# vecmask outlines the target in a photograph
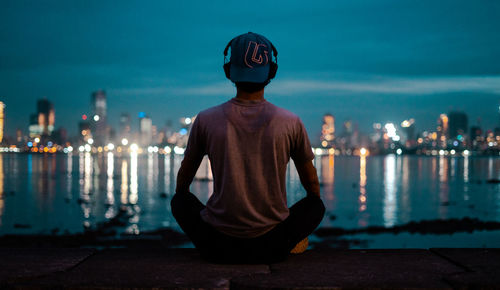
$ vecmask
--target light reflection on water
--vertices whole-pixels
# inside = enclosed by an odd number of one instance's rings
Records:
[[[88,153],[58,155],[0,154],[0,234],[11,233],[48,233],[57,228],[61,232],[80,232],[86,227],[93,228],[97,223],[113,218],[123,206],[130,215],[129,224],[123,231],[134,234],[163,227],[178,228],[170,212],[170,201],[175,188],[175,177],[183,156],[132,153],[124,157],[108,152],[100,155],[92,155]],[[385,156],[353,157],[326,155],[313,160],[320,176],[322,197],[327,208],[327,215],[321,225],[348,228],[354,228],[379,225],[388,227],[412,221],[469,217],[500,221],[500,185],[486,183],[487,179],[500,178],[500,158],[490,157],[429,157],[389,155]],[[290,205],[302,198],[305,194],[292,162],[287,173],[288,200]],[[191,188],[199,197],[202,202],[206,202],[212,192],[213,181],[199,180],[194,182]],[[206,176],[208,163],[204,162],[204,170],[199,176]],[[15,228],[15,224],[29,225],[27,228]]]

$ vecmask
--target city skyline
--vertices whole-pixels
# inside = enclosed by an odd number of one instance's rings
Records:
[[[119,118],[115,118],[114,122],[109,122],[108,109],[114,107],[107,104],[107,92],[99,88],[90,94],[89,108],[83,111],[74,125],[63,121],[63,125],[56,126],[54,105],[48,98],[44,98],[36,100],[37,112],[29,115],[26,129],[16,128],[15,134],[6,135],[3,127],[1,133],[10,139],[22,132],[24,136],[32,139],[36,136],[46,135],[50,136],[62,129],[68,138],[81,138],[82,126],[100,140],[110,132],[105,132],[111,130],[116,134],[126,136],[137,132],[142,140],[145,131],[144,126],[149,127],[146,140],[152,140],[152,127],[155,131],[159,128],[173,130],[178,130],[183,128],[187,125],[181,121],[185,118],[195,117],[196,115],[186,115],[176,120],[169,119],[162,121],[152,120],[147,112],[139,111],[134,117],[128,112],[121,112]],[[441,117],[448,114],[463,113],[467,117],[465,135],[469,135],[468,128],[476,128],[481,130],[483,134],[500,130],[500,125],[491,128],[485,127],[476,120],[471,119],[464,110],[452,110],[435,116],[433,126],[426,128],[418,127],[419,122],[414,118],[408,117],[402,120],[396,120],[374,121],[368,124],[360,124],[357,120],[350,118],[339,120],[333,115],[328,112],[322,115],[323,121],[326,116],[331,116],[335,121],[330,126],[338,133],[348,123],[359,134],[367,136],[373,133],[374,127],[381,124],[394,124],[394,130],[402,131],[407,127],[406,123],[410,120],[414,134],[420,134],[424,132],[433,132],[442,125]],[[320,144],[324,137],[324,124],[321,128],[321,119],[319,119],[312,130],[307,130],[312,142]],[[2,102],[3,116],[5,113],[5,106]],[[74,131],[66,132],[73,127],[77,127]],[[497,109],[500,120],[500,105]],[[127,118],[124,124],[123,117]],[[147,145],[147,141],[142,145]],[[325,139],[329,141],[334,139]],[[2,123],[6,121],[2,119]]]
[[[13,136],[17,127],[27,131],[28,115],[35,110],[33,103],[45,96],[53,103],[56,114],[56,128],[64,124],[70,136],[77,130],[77,124],[82,114],[89,113],[89,94],[102,87],[108,93],[108,120],[117,129],[120,115],[125,112],[135,117],[140,112],[146,112],[157,126],[187,116],[193,116],[203,109],[219,104],[234,96],[235,88],[224,78],[222,50],[229,40],[236,35],[249,31],[263,33],[274,43],[279,52],[277,77],[265,91],[268,100],[295,113],[302,118],[312,139],[319,136],[321,117],[329,112],[339,120],[356,120],[362,131],[368,132],[373,122],[399,122],[411,118],[415,119],[417,130],[429,130],[434,127],[439,114],[456,110],[468,113],[470,126],[480,117],[482,128],[492,129],[499,126],[500,76],[500,62],[496,55],[500,48],[500,41],[497,36],[500,25],[500,2],[485,1],[421,1],[417,2],[385,1],[336,2],[320,1],[304,5],[300,2],[207,3],[197,0],[189,5],[185,3],[150,2],[146,5],[130,1],[118,5],[109,1],[73,3],[58,1],[26,3],[6,1],[1,12],[0,40],[8,45],[0,47],[0,99],[5,105],[5,127],[8,135]],[[257,4],[267,8],[252,12]]]
[[[29,130],[28,134],[24,134],[21,130],[17,130],[15,139],[7,137],[1,150],[15,152],[62,152],[69,153],[77,146],[79,151],[98,152],[114,150],[116,143],[118,152],[125,150],[134,150],[164,153],[173,151],[177,154],[182,154],[187,143],[190,127],[196,116],[188,116],[181,118],[175,123],[170,121],[161,126],[154,125],[152,119],[144,112],[140,112],[135,119],[138,120],[138,128],[134,130],[132,124],[135,123],[129,113],[121,113],[119,127],[113,127],[108,122],[108,111],[107,94],[103,89],[90,93],[90,114],[82,114],[76,135],[70,135],[64,127],[54,128],[55,113],[53,103],[46,98],[37,100],[37,112],[30,115]],[[500,127],[490,129],[469,123],[469,118],[464,111],[451,111],[439,115],[435,127],[430,130],[418,130],[415,119],[410,118],[400,122],[373,123],[370,133],[361,131],[356,120],[345,120],[337,123],[335,116],[327,113],[323,117],[320,136],[311,138],[313,149],[316,155],[329,154],[360,155],[397,153],[444,155],[470,154],[469,149],[478,154],[497,154],[500,142]],[[3,125],[3,110],[0,115],[0,125]],[[3,136],[3,128],[0,128],[0,136]]]

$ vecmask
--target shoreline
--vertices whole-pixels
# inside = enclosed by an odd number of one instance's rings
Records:
[[[73,248],[91,247],[96,248],[127,248],[141,246],[168,248],[182,247],[191,242],[184,233],[168,228],[162,228],[137,234],[129,234],[119,231],[127,225],[128,215],[123,212],[108,221],[98,224],[97,228],[74,234],[59,234],[55,233],[51,234],[5,234],[0,236],[0,248],[15,247],[64,248],[68,247]],[[356,237],[360,235],[374,236],[382,234],[397,234],[441,235],[450,235],[460,233],[472,233],[476,231],[487,231],[494,232],[500,230],[500,222],[490,221],[482,221],[476,218],[465,217],[461,219],[433,220],[426,220],[393,226],[394,227],[373,226],[362,228],[347,229],[336,227],[326,227],[318,228],[313,234],[311,245],[315,248],[341,248],[348,249],[353,246],[363,245],[365,241],[361,241]]]

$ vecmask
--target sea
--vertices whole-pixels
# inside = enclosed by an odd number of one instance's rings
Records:
[[[390,155],[374,156],[338,156],[334,155],[316,156],[314,161],[320,181],[322,198],[326,207],[326,213],[317,233],[310,237],[311,245],[319,247],[368,248],[500,247],[500,183],[500,157]],[[131,236],[166,228],[182,232],[171,213],[170,202],[175,190],[176,175],[183,156],[176,154],[104,152],[97,154],[75,152],[68,154],[52,154],[0,153],[0,237],[6,235],[71,235],[94,229],[112,219],[124,209],[131,214],[126,223],[120,226],[119,234]],[[213,185],[209,162],[204,160],[190,189],[205,203],[212,193]],[[291,206],[306,195],[292,161],[286,175],[288,203]]]

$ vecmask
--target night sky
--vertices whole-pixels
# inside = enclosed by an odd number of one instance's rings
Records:
[[[265,91],[268,100],[297,114],[302,118],[313,140],[319,133],[322,115],[329,112],[337,118],[337,130],[345,119],[350,118],[365,132],[369,132],[373,122],[399,122],[415,117],[417,130],[434,129],[439,114],[454,110],[464,110],[469,116],[469,125],[477,124],[479,117],[483,128],[490,129],[499,126],[500,82],[500,1],[429,1],[384,1],[239,1],[232,3],[216,1],[0,1],[0,100],[6,104],[6,130],[10,135],[19,127],[26,133],[30,114],[36,111],[36,99],[46,97],[55,104],[57,127],[64,127],[75,136],[80,115],[90,112],[90,93],[100,88],[107,90],[110,123],[117,128],[120,112],[128,112],[135,118],[140,110],[152,117],[154,124],[161,128],[166,121],[194,115],[205,108],[219,104],[234,96],[235,90],[222,71],[224,47],[232,37],[250,31],[266,35],[278,49],[279,73]]]

